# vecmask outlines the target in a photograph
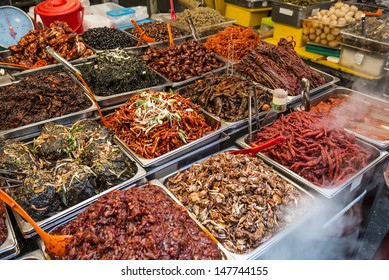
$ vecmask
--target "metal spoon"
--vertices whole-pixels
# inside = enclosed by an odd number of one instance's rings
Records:
[[[16,201],[9,196],[2,190],[0,188],[0,199],[2,200],[14,210],[22,217],[28,222],[29,222],[36,231],[43,241],[49,253],[56,256],[63,256],[66,252],[66,246],[73,237],[72,235],[52,235],[44,231],[27,213]]]

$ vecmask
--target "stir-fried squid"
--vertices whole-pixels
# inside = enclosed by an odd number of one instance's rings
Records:
[[[245,155],[233,155],[229,153],[220,153],[209,158],[202,162],[193,164],[190,168],[168,179],[166,185],[170,190],[223,245],[232,252],[241,254],[250,252],[269,239],[280,230],[292,222],[294,218],[302,214],[305,209],[301,194],[294,186],[283,179],[259,158]]]
[[[198,112],[198,106],[191,103],[189,99],[185,99],[179,95],[166,92],[145,91],[135,95],[111,115],[106,118],[107,124],[122,141],[139,156],[149,159],[160,156],[200,138],[213,129],[207,124],[203,115]]]

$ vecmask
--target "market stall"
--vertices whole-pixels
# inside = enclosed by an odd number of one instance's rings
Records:
[[[384,98],[347,87],[339,72],[380,80],[385,73],[387,53],[386,21],[372,17],[365,20],[366,6],[330,2],[226,1],[225,15],[213,8],[198,6],[177,13],[175,20],[171,14],[145,15],[143,7],[123,7],[119,5],[87,7],[109,20],[94,26],[89,22],[81,28],[69,27],[65,21],[56,20],[39,29],[26,30],[25,35],[1,53],[1,66],[11,80],[0,85],[1,112],[0,131],[0,150],[1,190],[22,206],[41,228],[56,235],[68,235],[65,254],[58,254],[42,240],[37,229],[25,220],[17,210],[0,203],[0,259],[212,259],[235,260],[286,258],[356,259],[357,242],[368,228],[371,214],[385,184],[384,173],[389,157],[389,102]],[[330,58],[339,54],[339,64],[325,60],[333,71],[307,63],[306,56],[318,57],[322,54],[308,52],[330,48]],[[261,39],[261,19],[269,16],[270,11],[274,21],[274,37]],[[338,250],[335,255],[297,250],[304,242]],[[278,137],[283,140],[252,155],[242,153],[242,149],[266,144]],[[243,18],[233,18],[234,9],[244,9]],[[364,49],[355,53],[353,43]],[[345,238],[348,248],[338,245]],[[312,238],[320,232],[324,239]],[[285,254],[294,249],[295,255]]]

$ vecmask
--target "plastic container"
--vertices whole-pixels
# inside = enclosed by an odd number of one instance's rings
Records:
[[[273,37],[274,29],[274,24],[271,18],[272,17],[264,17],[266,18],[262,18],[261,21],[260,29],[261,39],[267,38],[269,37]]]
[[[326,1],[322,1],[324,2],[318,4],[307,6],[298,6],[293,4],[281,2],[281,0],[277,1],[273,0],[272,5],[272,21],[289,25],[300,28],[302,25],[302,20],[317,13],[320,10],[329,8],[335,2]]]
[[[97,14],[95,15],[86,14],[85,16],[84,14],[84,21],[83,25],[84,31],[86,31],[90,28],[107,27],[111,27],[111,20],[108,18]]]
[[[343,66],[361,73],[371,76],[377,77],[381,77],[384,73],[384,69],[387,57],[387,54],[378,53],[373,51],[348,45],[341,43],[341,51],[339,65]]]
[[[98,15],[102,16],[107,17],[107,12],[113,10],[121,8],[123,8],[123,6],[111,2],[107,2],[107,3],[92,5],[89,7],[88,12],[91,14]]]
[[[271,91],[273,95],[272,105],[272,109],[277,112],[282,112],[286,111],[286,107],[288,99],[288,92],[283,89],[278,88]]]
[[[34,9],[34,22],[35,26],[39,31],[39,27],[36,20],[38,14],[42,21],[45,26],[49,26],[52,22],[57,21],[62,21],[66,22],[73,31],[80,34],[84,32],[83,30],[84,8],[81,4],[79,0],[46,0],[36,5]]]
[[[135,14],[135,10],[131,8],[119,8],[121,9],[112,10],[107,12],[107,15],[109,19],[110,19],[112,23],[112,27],[120,29],[128,27],[131,23],[131,20],[136,20]]]

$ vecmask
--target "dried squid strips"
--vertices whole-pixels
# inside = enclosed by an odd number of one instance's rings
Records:
[[[232,252],[240,254],[248,253],[269,239],[282,228],[292,222],[294,218],[301,214],[303,204],[301,193],[292,185],[284,180],[259,158],[245,155],[234,155],[227,153],[220,153],[207,159],[202,162],[193,164],[190,168],[177,174],[167,180],[166,186],[226,248]]]
[[[23,182],[22,186],[7,189],[7,191],[35,220],[40,221],[98,194],[133,177],[136,172],[135,163],[126,156],[113,142],[113,130],[100,126],[97,122],[89,120],[80,120],[71,127],[50,123],[45,124],[39,137],[37,137],[32,145],[26,145],[25,143],[9,140],[0,143],[0,167],[7,170],[24,172],[26,175],[15,175],[15,179],[19,179]]]

